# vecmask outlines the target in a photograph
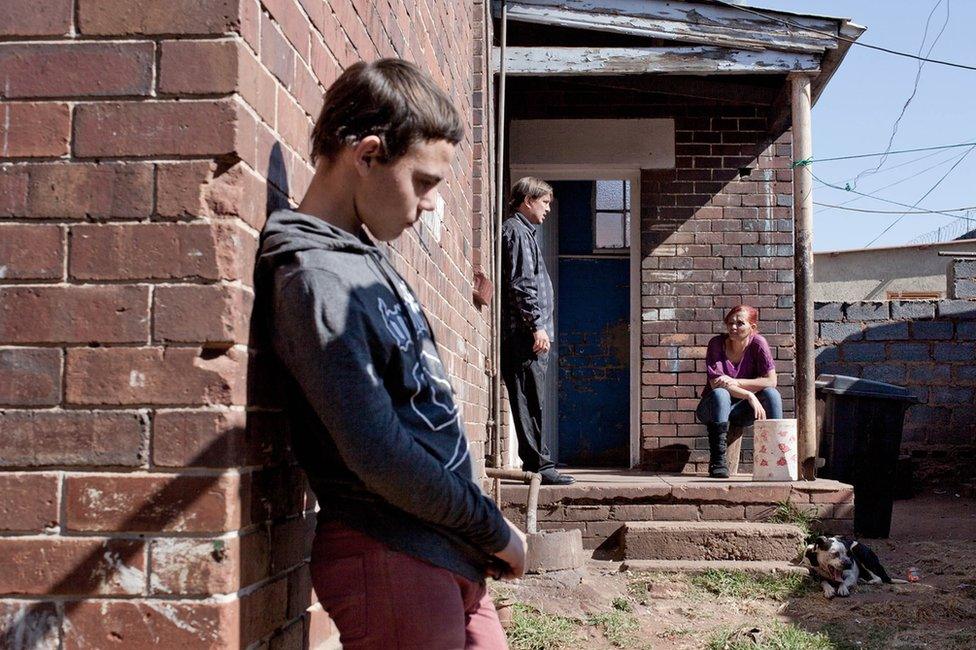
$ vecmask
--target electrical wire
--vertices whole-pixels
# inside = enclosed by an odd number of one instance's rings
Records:
[[[976,209],[976,206],[969,206],[939,210],[916,210],[912,211],[898,210],[879,210],[859,208],[850,208],[839,205],[823,203],[814,201],[814,204],[819,206],[861,213],[882,214],[893,214],[906,215],[917,214],[921,215],[926,214],[940,214],[944,215],[951,212],[964,212]]]
[[[865,43],[842,35],[816,29],[744,6],[734,4],[725,0],[715,0],[718,4],[747,13],[752,14],[809,32],[823,35],[863,47],[899,56],[941,65],[976,71],[976,66],[972,66],[953,62],[923,57],[883,47]]]
[[[800,166],[815,163],[849,160],[861,158],[881,156],[885,155],[885,151],[880,153],[858,154],[825,158],[813,158],[805,160],[794,161],[793,166]],[[944,145],[918,148],[886,152],[890,155],[931,151],[971,146],[976,145],[976,142],[966,142]]]

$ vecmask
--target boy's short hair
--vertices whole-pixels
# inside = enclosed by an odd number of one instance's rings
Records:
[[[311,155],[313,163],[320,155],[333,161],[344,145],[353,145],[369,135],[379,136],[383,146],[382,162],[390,162],[405,154],[411,145],[419,141],[444,140],[457,144],[463,138],[463,128],[460,114],[448,95],[415,65],[401,59],[387,58],[368,63],[358,62],[346,69],[326,92],[324,104],[313,129]]]
[[[533,177],[523,177],[514,184],[511,191],[511,199],[509,205],[509,210],[513,212],[516,211],[525,199],[536,199],[553,194],[553,189],[546,181]]]

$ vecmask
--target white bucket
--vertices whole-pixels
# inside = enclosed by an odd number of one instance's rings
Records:
[[[753,425],[754,435],[754,446],[753,481],[798,481],[797,421],[793,419],[768,419],[755,421]]]

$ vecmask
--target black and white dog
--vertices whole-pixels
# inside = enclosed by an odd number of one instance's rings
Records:
[[[907,581],[890,578],[877,556],[871,549],[861,543],[845,537],[831,537],[821,536],[806,547],[805,558],[810,564],[811,574],[820,578],[824,596],[829,599],[835,596],[847,597],[860,580],[870,584],[891,583],[903,583]]]

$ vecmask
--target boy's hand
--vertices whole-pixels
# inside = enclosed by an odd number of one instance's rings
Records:
[[[550,340],[547,332],[543,329],[538,329],[533,334],[533,353],[539,354],[548,353],[550,348]]]
[[[525,535],[511,522],[506,518],[505,520],[509,527],[512,534],[506,547],[495,554],[508,568],[497,579],[513,579],[521,577],[525,573],[526,563],[526,542]]]

